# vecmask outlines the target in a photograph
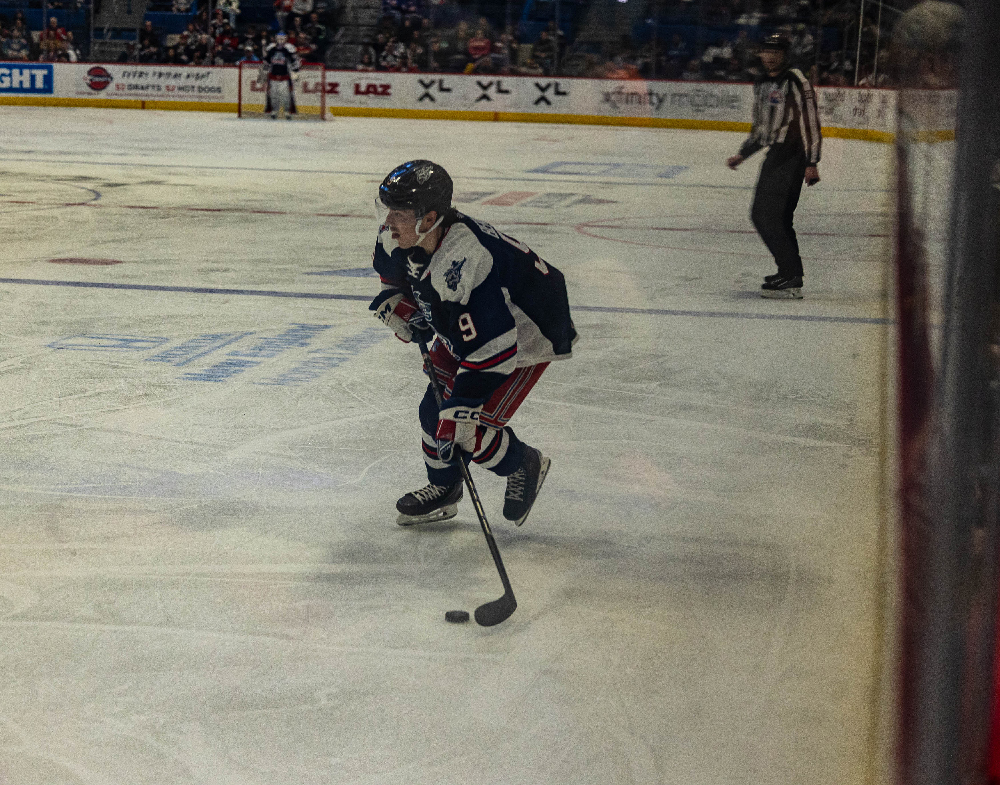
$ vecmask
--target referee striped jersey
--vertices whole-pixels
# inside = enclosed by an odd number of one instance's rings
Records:
[[[822,138],[814,90],[802,72],[794,68],[788,68],[773,78],[766,74],[755,82],[751,133],[740,149],[739,154],[745,158],[765,147],[773,145],[801,144],[810,165],[817,165],[820,159]]]

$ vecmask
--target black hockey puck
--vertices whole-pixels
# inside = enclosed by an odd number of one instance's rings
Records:
[[[469,621],[470,616],[468,612],[463,610],[450,610],[445,613],[445,617],[446,621],[454,623],[461,623]]]

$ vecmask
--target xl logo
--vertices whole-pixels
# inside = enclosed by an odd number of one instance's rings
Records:
[[[492,101],[493,99],[490,95],[490,91],[495,87],[495,91],[497,95],[506,95],[511,93],[512,91],[503,87],[502,80],[484,82],[477,80],[476,83],[482,92],[479,98],[476,99],[476,103],[483,101]]]
[[[434,102],[437,101],[431,91],[433,89],[440,93],[448,93],[452,92],[452,88],[446,86],[444,78],[426,80],[424,79],[418,79],[418,82],[424,91],[418,99],[418,103],[427,100]]]
[[[551,106],[552,102],[547,95],[550,88],[554,88],[552,94],[553,97],[564,97],[569,95],[569,91],[562,90],[558,81],[543,83],[536,82],[534,83],[540,94],[539,97],[535,100],[534,105],[539,105],[543,104]]]

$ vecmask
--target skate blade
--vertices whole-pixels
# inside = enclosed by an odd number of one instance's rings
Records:
[[[789,289],[775,290],[762,290],[761,295],[763,298],[772,299],[803,299],[802,291],[801,288],[787,288]]]
[[[434,522],[440,522],[452,519],[457,515],[458,504],[448,505],[425,515],[421,515],[413,516],[400,513],[397,519],[397,524],[401,526],[409,526],[419,524]]]
[[[551,462],[552,461],[548,458],[543,457],[541,461],[539,476],[536,488],[536,501],[548,472]],[[514,521],[516,526],[520,526],[524,523],[531,511],[534,505],[534,502],[524,516]]]

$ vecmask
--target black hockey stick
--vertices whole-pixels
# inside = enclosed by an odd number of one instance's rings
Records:
[[[504,595],[496,600],[485,603],[476,608],[474,615],[477,623],[482,626],[493,626],[502,622],[511,616],[516,609],[517,603],[497,545],[493,536],[480,499],[465,461],[459,453],[458,462],[464,480],[505,591]],[[444,399],[425,340],[417,336],[417,341],[427,370],[431,386],[439,411],[444,408]]]

